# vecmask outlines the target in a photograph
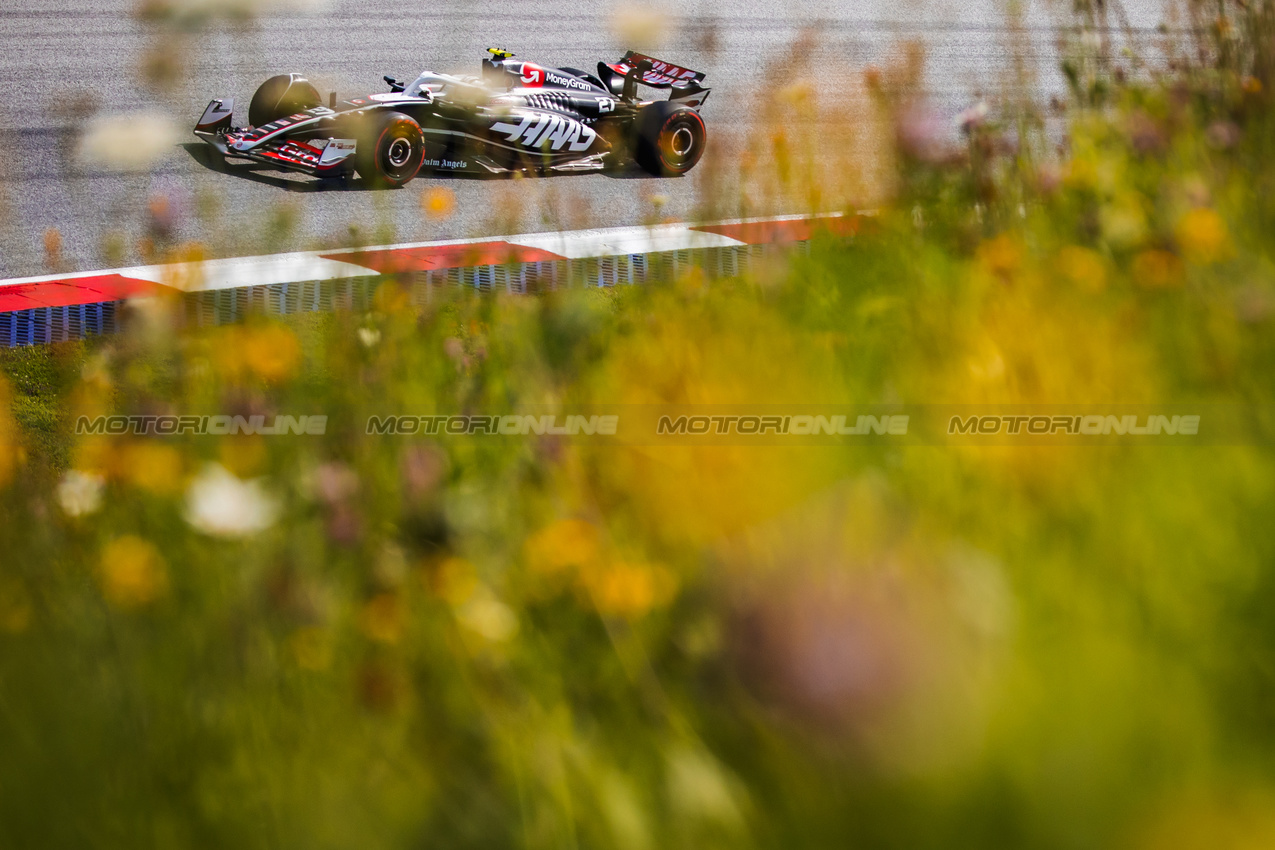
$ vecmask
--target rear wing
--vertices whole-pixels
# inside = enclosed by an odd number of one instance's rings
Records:
[[[706,74],[688,69],[629,50],[620,61],[614,64],[602,63],[603,67],[607,68],[623,80],[626,99],[631,99],[637,83],[655,88],[671,90],[670,99],[698,109],[711,91],[702,85]]]

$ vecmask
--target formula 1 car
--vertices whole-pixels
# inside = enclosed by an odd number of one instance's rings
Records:
[[[710,92],[702,84],[706,75],[630,51],[617,63],[599,62],[596,75],[573,68],[548,68],[515,59],[511,52],[492,48],[477,78],[425,72],[408,84],[386,76],[391,91],[337,102],[335,92],[325,107],[316,88],[298,73],[272,77],[260,86],[250,102],[247,127],[233,126],[234,99],[212,100],[193,132],[227,157],[237,157],[322,177],[347,177],[354,171],[371,186],[399,187],[421,173],[510,174],[600,170],[633,161],[655,176],[681,175],[696,165],[706,148],[706,128],[699,111]],[[670,91],[668,101],[643,101],[637,95],[639,85]]]

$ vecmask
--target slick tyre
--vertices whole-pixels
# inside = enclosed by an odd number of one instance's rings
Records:
[[[261,127],[274,121],[321,105],[320,95],[313,85],[299,74],[286,74],[270,78],[258,88],[251,101],[249,109],[249,122],[254,127]]]
[[[365,133],[358,137],[355,168],[364,181],[376,188],[398,188],[413,179],[421,167],[424,156],[423,134],[417,122],[408,116],[396,111],[376,115]]]
[[[698,163],[706,147],[706,130],[703,120],[694,109],[668,102],[656,102],[642,109],[637,116],[633,143],[634,158],[645,171],[658,176],[672,176],[686,173]]]

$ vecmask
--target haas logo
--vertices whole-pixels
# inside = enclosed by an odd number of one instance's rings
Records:
[[[518,124],[499,122],[492,125],[493,132],[506,134],[506,140],[524,147],[536,149],[546,147],[554,151],[561,151],[566,145],[571,152],[587,151],[596,139],[596,133],[579,122],[564,116],[547,113],[524,115]]]

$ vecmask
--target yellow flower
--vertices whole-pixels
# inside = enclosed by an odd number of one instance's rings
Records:
[[[428,190],[421,197],[421,208],[429,219],[439,221],[449,218],[454,212],[456,205],[455,194],[449,189],[441,187],[436,187]]]
[[[279,381],[290,376],[298,365],[301,355],[300,345],[294,334],[280,325],[270,324],[254,330],[248,330],[243,335],[243,349],[242,353],[246,366],[263,380],[269,382]]]
[[[1000,235],[979,245],[976,258],[986,271],[1003,279],[1009,279],[1021,267],[1023,256],[1021,245],[1009,235]]]
[[[571,519],[555,522],[528,539],[524,548],[528,563],[532,570],[545,574],[559,574],[571,567],[580,567],[592,564],[597,560],[600,550],[599,533],[595,526],[582,520]]]
[[[1138,254],[1133,260],[1132,273],[1135,284],[1151,288],[1165,288],[1180,284],[1182,271],[1181,262],[1174,254],[1160,250],[1147,250]]]
[[[1177,240],[1188,260],[1201,266],[1226,260],[1232,253],[1231,241],[1225,224],[1217,212],[1209,208],[1198,208],[1190,211],[1180,219],[1176,228]]]
[[[443,561],[433,572],[431,578],[431,589],[452,606],[459,606],[466,602],[474,592],[478,584],[476,570],[470,562],[458,557],[451,557]]]
[[[218,448],[218,455],[221,465],[242,479],[248,479],[260,474],[264,469],[268,456],[267,438],[254,434],[231,434],[221,439]]]
[[[662,566],[639,563],[618,562],[602,568],[583,570],[580,575],[581,584],[591,597],[599,612],[605,615],[636,619],[648,613],[652,608],[665,605],[670,601],[676,591],[676,580],[673,574]]]
[[[99,577],[103,592],[109,602],[121,608],[138,608],[151,603],[166,593],[168,586],[167,570],[164,561],[153,545],[141,538],[129,535],[112,540],[104,549]]]
[[[394,644],[400,640],[404,626],[404,618],[401,604],[395,595],[386,593],[377,596],[365,604],[360,612],[359,623],[360,630],[370,639],[381,643]]]
[[[1067,163],[1064,178],[1065,185],[1076,190],[1093,188],[1098,182],[1097,165],[1090,159],[1076,158]]]
[[[181,486],[182,456],[175,448],[153,440],[141,440],[126,446],[123,454],[124,460],[121,465],[122,474],[131,482],[137,486],[157,494],[170,494],[176,492]]]
[[[1099,291],[1106,286],[1106,269],[1101,257],[1095,252],[1089,249],[1077,246],[1065,246],[1057,255],[1056,266],[1063,277],[1076,286],[1091,291]]]

